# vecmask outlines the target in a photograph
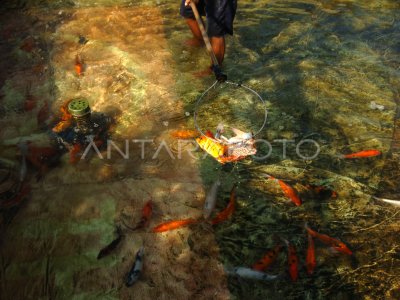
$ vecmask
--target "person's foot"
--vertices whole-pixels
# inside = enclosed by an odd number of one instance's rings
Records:
[[[213,73],[212,68],[213,67],[208,67],[207,69],[200,71],[191,73],[196,77],[201,78],[203,78],[212,74]]]
[[[201,40],[196,38],[192,38],[190,39],[189,39],[185,41],[184,42],[185,45],[191,47],[202,47],[204,44],[203,40]]]

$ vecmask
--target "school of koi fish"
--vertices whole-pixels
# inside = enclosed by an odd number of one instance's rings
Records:
[[[265,273],[274,262],[285,246],[287,250],[287,270],[290,278],[293,282],[298,280],[300,258],[294,245],[287,240],[281,238],[273,248],[268,250],[265,255],[253,264],[250,268],[241,266],[233,269],[226,268],[226,273],[237,277],[258,280],[263,280],[270,281],[283,276],[279,275],[273,275]],[[212,217],[217,201],[218,188],[221,184],[218,178],[213,184],[207,194],[204,204],[203,218],[199,219],[194,219],[190,218],[186,219],[170,220],[154,226],[151,230],[154,233],[160,233],[177,229],[190,225],[201,224],[217,225],[222,222],[228,221],[234,213],[235,209],[236,193],[236,186],[234,185],[230,193],[229,201],[225,209],[217,213]],[[308,242],[305,258],[306,273],[311,277],[317,265],[315,251],[315,240],[317,240],[333,251],[351,256],[353,253],[346,244],[337,239],[311,229],[305,221],[304,228],[306,232],[305,238]],[[301,205],[302,201],[296,190],[289,184],[268,174],[264,174],[266,180],[272,180],[279,184],[283,194],[287,198],[297,206]],[[127,228],[132,231],[145,228],[149,225],[153,211],[152,200],[150,199],[145,204],[142,210],[142,215],[140,220],[135,226],[129,225],[122,219],[122,224]],[[127,274],[126,285],[130,286],[139,279],[142,266],[144,251],[143,247],[138,251],[133,265],[131,271]],[[348,159],[373,157],[381,155],[380,150],[364,150],[355,153],[340,155],[341,158]],[[115,249],[122,238],[122,234],[120,228],[116,228],[119,236],[99,252],[98,259],[110,254]],[[201,134],[194,130],[177,130],[171,132],[171,136],[178,139],[192,139],[197,137]],[[337,198],[337,193],[322,186],[309,185],[306,187],[313,190],[317,193],[327,192],[329,197],[333,198]],[[210,138],[213,134],[207,131]]]

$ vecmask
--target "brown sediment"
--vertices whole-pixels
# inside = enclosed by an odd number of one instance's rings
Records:
[[[62,156],[62,165],[49,171],[41,181],[33,183],[33,193],[31,199],[18,213],[3,235],[2,256],[8,267],[1,274],[4,285],[0,294],[2,299],[16,298],[64,297],[68,298],[108,294],[112,297],[123,299],[229,299],[229,294],[222,265],[219,260],[219,250],[212,233],[195,226],[158,234],[149,232],[150,228],[168,219],[199,218],[202,213],[203,186],[195,161],[186,155],[172,158],[164,148],[153,158],[160,143],[147,143],[145,156],[142,160],[140,147],[130,140],[144,138],[173,143],[167,129],[183,126],[183,105],[174,93],[174,78],[170,67],[173,63],[164,33],[161,12],[156,7],[145,7],[138,8],[81,8],[77,10],[62,10],[65,17],[47,42],[51,47],[48,54],[52,72],[46,72],[43,77],[54,80],[55,87],[45,91],[45,99],[52,99],[48,106],[55,112],[67,100],[82,96],[87,98],[93,111],[106,112],[110,106],[118,110],[113,136],[115,142],[124,152],[125,138],[130,142],[129,159],[124,159],[114,150],[112,158],[102,160],[94,154],[90,161],[78,161],[75,166],[68,163],[68,154]],[[120,211],[131,212],[138,216],[149,193],[152,197],[155,211],[148,227],[134,232],[123,230],[124,237],[115,250],[101,260],[96,259],[100,250],[115,238],[115,225],[120,224]],[[143,245],[145,250],[143,277],[131,288],[124,286],[125,277],[131,266],[137,249]],[[78,53],[85,58],[85,76],[78,79],[70,63]],[[28,136],[35,128],[4,132],[2,138],[13,138],[22,132]],[[43,22],[48,20],[49,11],[37,9],[30,11]],[[80,33],[86,35],[89,41],[84,47],[77,44]],[[39,81],[33,81],[32,86],[38,87]],[[32,72],[39,72],[33,66]]]

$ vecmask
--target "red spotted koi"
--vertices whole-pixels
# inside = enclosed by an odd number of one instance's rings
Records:
[[[321,234],[309,228],[306,223],[305,228],[309,234],[313,237],[318,239],[325,244],[331,247],[339,252],[349,255],[352,255],[352,251],[342,242],[325,234]]]
[[[280,244],[267,252],[261,259],[252,266],[252,269],[259,271],[263,271],[267,269],[276,259],[276,258],[280,252],[283,246]]]

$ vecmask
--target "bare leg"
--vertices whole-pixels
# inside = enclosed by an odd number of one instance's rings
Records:
[[[224,59],[225,49],[225,40],[223,36],[219,37],[211,37],[211,43],[213,51],[215,55],[220,66],[221,66]]]
[[[196,46],[198,47],[203,45],[203,41],[201,32],[196,20],[190,18],[186,18],[185,20],[193,34],[193,38],[185,42],[187,45],[192,46]]]
[[[211,37],[210,41],[214,53],[217,59],[219,65],[221,66],[224,59],[225,49],[225,40],[223,36],[219,37]],[[211,68],[213,64],[212,60],[211,62],[211,66],[206,69],[202,71],[193,74],[197,77],[204,77],[209,75],[213,72]]]

